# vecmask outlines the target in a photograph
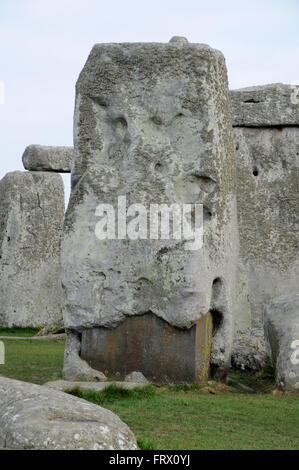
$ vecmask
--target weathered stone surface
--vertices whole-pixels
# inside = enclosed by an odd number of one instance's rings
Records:
[[[107,380],[105,375],[101,372],[93,369],[80,357],[81,347],[80,335],[75,332],[68,332],[67,337],[65,351],[64,355],[63,376],[64,380],[85,381],[103,381]]]
[[[65,147],[61,146],[59,147],[51,146],[33,145],[29,145],[25,150],[22,159],[25,170],[36,171],[47,171],[63,173],[71,173],[71,168],[73,153],[73,147]]]
[[[62,391],[67,391],[72,390],[79,387],[84,390],[90,390],[101,391],[108,387],[113,383],[113,384],[122,388],[129,389],[133,389],[137,387],[144,387],[145,382],[139,383],[134,382],[130,381],[131,382],[115,381],[111,382],[111,381],[102,382],[86,381],[80,382],[82,381],[76,381],[59,380],[55,381],[50,381],[42,385],[45,387],[48,387],[55,390]]]
[[[141,372],[135,371],[132,372],[125,376],[125,382],[142,384],[146,384],[150,382],[144,377],[144,376]]]
[[[273,364],[275,368],[277,385],[282,388],[288,390],[299,390],[299,294],[292,295],[279,297],[273,300],[265,306],[265,335],[269,352],[271,356]]]
[[[299,275],[298,236],[299,148],[299,127],[286,127],[282,128],[235,128],[234,132],[237,151],[237,174],[238,182],[237,189],[238,219],[240,238],[240,260],[249,292],[249,307],[243,302],[245,314],[236,315],[236,328],[238,340],[242,337],[244,345],[255,348],[259,352],[263,354],[263,348],[259,332],[263,334],[263,314],[264,304],[277,296],[288,295],[297,290]]]
[[[128,427],[114,413],[101,407],[67,394],[38,385],[17,381],[0,376],[0,448],[35,450],[138,450],[134,435]]]
[[[279,84],[273,84],[261,86],[257,86],[230,91],[230,98],[232,110],[233,126],[253,127],[274,126],[288,126],[299,125],[299,86]]]
[[[190,383],[203,381],[208,379],[210,366],[210,350],[212,335],[211,315],[209,313],[192,327],[184,330],[172,326],[155,315],[149,313],[128,318],[115,328],[111,329],[103,328],[95,328],[82,331],[81,357],[87,360],[90,365],[96,369],[101,370],[112,380],[127,380],[127,375],[138,369],[150,382],[163,383]]]
[[[17,172],[7,173],[0,183],[0,325],[10,326],[14,325],[23,326],[42,326],[56,324],[62,321],[62,301],[60,249],[64,212],[64,186],[61,176],[53,173]]]
[[[205,45],[191,44],[175,37],[169,44],[99,44],[94,47],[77,82],[74,127],[75,142],[71,197],[66,216],[62,255],[63,263],[63,282],[65,289],[64,319],[66,328],[80,332],[92,328],[114,328],[130,316],[142,315],[150,312],[177,328],[189,328],[202,318],[214,304],[219,320],[212,347],[212,361],[215,366],[226,368],[230,361],[233,319],[236,308],[234,304],[235,270],[238,246],[235,193],[235,163],[225,63],[222,54]],[[140,202],[148,208],[151,203],[204,203],[204,250],[188,251],[184,249],[185,240],[98,240],[94,233],[98,220],[94,212],[99,203],[110,203],[117,209],[117,197],[123,195],[127,196],[127,205]],[[221,281],[221,306],[213,295],[213,283],[216,278]]]
[[[232,367],[236,369],[245,370],[253,372],[261,370],[266,364],[265,358],[254,349],[249,347],[237,345],[233,347],[232,354]]]

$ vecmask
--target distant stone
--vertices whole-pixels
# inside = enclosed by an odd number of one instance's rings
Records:
[[[138,450],[137,444],[133,432],[114,413],[101,407],[67,394],[41,386],[5,378],[0,376],[0,448],[6,448],[20,450]]]
[[[23,164],[25,169],[32,171],[47,171],[63,173],[71,173],[71,168],[73,153],[73,147],[62,147],[49,146],[33,145],[29,145],[25,150],[22,158]]]
[[[233,347],[232,356],[232,368],[237,369],[244,370],[254,372],[261,370],[266,364],[265,359],[262,355],[258,353],[255,349],[237,345],[237,346]]]
[[[170,39],[169,43],[175,43],[176,45],[180,44],[185,45],[183,44],[188,44],[188,39],[184,37],[179,36],[175,36]]]
[[[279,387],[286,390],[299,390],[299,293],[289,296],[282,296],[275,299],[265,306],[265,335],[269,352],[271,356],[272,362],[275,368],[276,382]]]
[[[245,88],[230,91],[230,98],[232,110],[233,126],[255,127],[260,126],[278,126],[299,125],[299,86],[278,83],[275,84]]]
[[[129,373],[125,378],[125,382],[141,383],[148,384],[149,382],[141,372],[134,371],[134,372]]]
[[[60,248],[64,215],[64,185],[60,174],[41,172],[17,172],[8,173],[0,182],[0,325],[5,326],[38,327],[58,324],[62,322],[62,300]]]

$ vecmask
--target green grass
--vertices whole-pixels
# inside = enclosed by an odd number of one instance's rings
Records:
[[[116,385],[113,383],[103,390],[104,391],[99,392],[92,390],[83,390],[78,387],[73,388],[69,390],[66,390],[66,392],[75,396],[82,398],[100,406],[105,406],[102,404],[112,403],[112,404],[119,400],[146,399],[150,398],[154,395],[156,391],[155,387],[150,385],[142,387],[137,387],[133,389],[126,389],[122,387]]]
[[[31,328],[11,327],[13,328],[0,327],[0,336],[9,336],[26,337],[30,337],[34,336],[38,333],[39,329],[37,328]]]
[[[151,389],[146,387],[144,392],[140,389],[116,392],[112,386],[101,392],[79,390],[72,390],[72,394],[101,405],[113,411],[133,430],[142,449],[168,450],[213,449],[299,449],[298,427],[299,423],[299,395],[281,395],[259,394],[253,395],[234,393],[223,393],[207,394],[199,390],[179,390],[175,387],[157,387],[155,392],[147,392]]]
[[[27,340],[20,340],[9,339],[2,340],[5,346],[5,365],[0,365],[0,374],[8,377],[39,384],[42,384],[50,380],[56,380],[61,378],[61,374],[63,362],[63,358],[65,343],[61,341]]]
[[[112,384],[101,392],[72,389],[72,394],[109,409],[116,413],[135,432],[140,449],[170,449],[174,450],[191,449],[299,449],[299,395],[295,393],[272,392],[274,388],[272,371],[268,369],[252,375],[230,372],[240,381],[256,389],[255,393],[247,393],[221,383],[211,382],[205,385],[148,386],[127,391]],[[58,341],[28,340],[16,340],[12,339],[4,340],[6,353],[6,365],[0,365],[0,375],[40,384],[61,378],[63,360],[64,342]]]

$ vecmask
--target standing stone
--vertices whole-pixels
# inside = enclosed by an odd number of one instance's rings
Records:
[[[24,327],[29,326],[37,327],[62,323],[62,301],[60,249],[64,212],[64,188],[61,176],[53,173],[17,172],[8,173],[0,182],[0,325],[9,327],[15,325]]]
[[[290,295],[298,290],[299,273],[298,218],[299,168],[299,103],[295,106],[290,99],[291,86],[269,85],[269,86],[253,88],[251,98],[247,89],[232,92],[234,124],[239,126],[234,128],[235,143],[237,152],[237,190],[238,220],[240,239],[240,269],[249,289],[249,309],[246,301],[240,315],[236,316],[236,339],[240,346],[254,347],[258,352],[263,354],[260,340],[264,333],[263,316],[264,305],[276,297]],[[254,100],[264,104],[250,102],[245,105],[253,107],[250,116],[244,114],[245,101]]]
[[[170,43],[102,44],[95,45],[77,82],[74,124],[74,165],[72,171],[72,191],[66,216],[62,251],[63,281],[65,290],[64,323],[70,334],[82,334],[81,356],[102,371],[106,366],[108,376],[124,375],[134,371],[142,372],[149,381],[161,376],[161,362],[155,359],[144,372],[139,366],[155,336],[164,335],[164,330],[177,328],[187,339],[198,322],[202,322],[196,334],[206,339],[204,322],[214,322],[211,362],[217,370],[224,371],[230,362],[233,320],[235,309],[235,270],[238,246],[235,191],[235,162],[225,62],[222,54],[206,45],[188,43],[187,39],[173,38]],[[149,209],[150,204],[203,204],[204,230],[204,248],[196,251],[185,250],[186,240],[112,239],[99,240],[94,232],[99,219],[95,211],[99,204],[110,204],[117,210],[119,196],[126,196],[126,207],[139,202]],[[142,329],[134,353],[137,358],[135,363],[125,353],[133,354],[133,343],[124,346],[122,336],[124,329],[132,340],[133,322],[139,318],[147,334],[142,342]],[[169,341],[168,363],[173,364],[164,375],[164,381],[181,381],[175,346]],[[194,340],[185,350],[182,346],[181,355],[195,365],[198,342]],[[94,345],[102,344],[100,339],[110,344],[113,354],[104,356],[102,347],[91,350],[90,336]],[[193,371],[193,381],[198,381],[207,371]],[[159,358],[160,344],[156,340],[154,357]]]
[[[25,150],[22,158],[23,164],[25,169],[32,171],[47,171],[63,173],[71,173],[71,168],[73,153],[73,147],[61,147],[49,146],[33,145],[29,145]]]
[[[265,306],[265,335],[269,354],[275,368],[276,382],[279,387],[286,390],[299,390],[299,293],[291,295],[278,297]]]

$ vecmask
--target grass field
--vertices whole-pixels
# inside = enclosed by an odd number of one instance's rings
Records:
[[[266,370],[255,376],[242,373],[233,374],[235,378],[255,389],[255,393],[245,393],[234,387],[229,387],[224,384],[213,382],[203,386],[149,387],[131,391],[116,389],[113,385],[102,392],[76,390],[72,393],[111,410],[118,414],[122,420],[128,424],[135,434],[141,448],[148,449],[299,449],[299,395],[295,393],[283,393],[275,390],[270,372]],[[0,375],[40,384],[60,378],[63,360],[64,342],[36,340],[15,340],[11,338],[4,341],[6,353],[6,365],[0,365]],[[21,336],[19,331],[15,336]]]
[[[35,328],[31,328],[11,327],[13,328],[0,327],[0,336],[9,336],[26,337],[30,337],[36,335],[39,330],[39,329]]]
[[[63,362],[64,346],[64,342],[58,341],[30,340],[16,340],[12,339],[2,340],[5,346],[5,365],[0,365],[0,374],[9,377],[38,384],[42,384],[50,380],[58,380],[61,376]],[[14,336],[26,336],[18,333]]]

